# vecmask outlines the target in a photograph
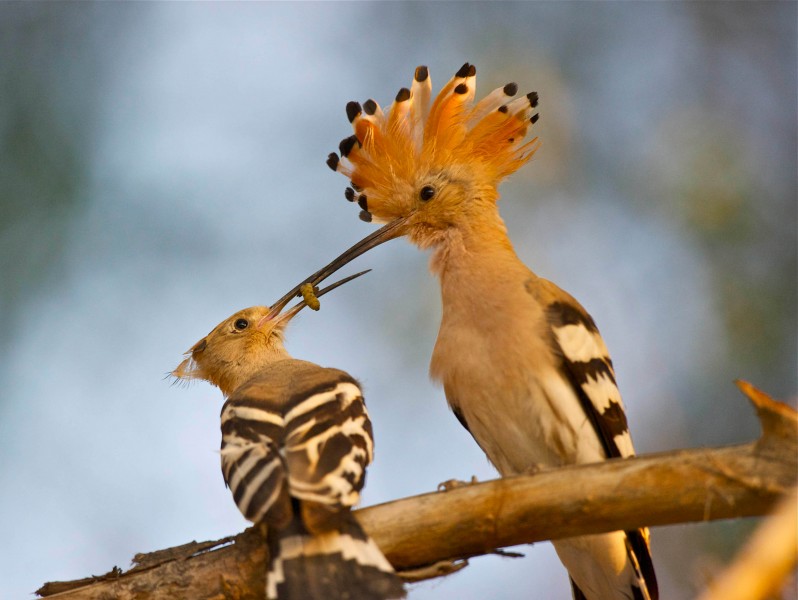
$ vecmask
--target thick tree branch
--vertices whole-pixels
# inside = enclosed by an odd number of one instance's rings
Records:
[[[795,484],[798,470],[798,416],[789,406],[774,401],[748,384],[738,384],[755,406],[764,431],[759,441],[731,447],[686,450],[543,472],[530,476],[502,479],[399,500],[357,511],[360,521],[398,570],[412,569],[443,561],[485,554],[497,548],[552,539],[638,527],[763,515]],[[238,598],[242,600],[263,598],[266,552],[259,529],[253,528],[218,543],[192,544],[134,558],[135,566],[128,572],[113,571],[106,576],[73,582],[46,584],[38,593],[54,599],[85,600],[161,598],[211,599]],[[427,576],[442,574],[433,568]]]

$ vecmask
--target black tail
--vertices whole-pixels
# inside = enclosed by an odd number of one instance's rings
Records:
[[[296,512],[290,526],[280,530],[269,530],[269,545],[271,562],[267,576],[266,597],[270,600],[381,600],[404,598],[405,594],[402,582],[377,546],[365,533],[351,513],[347,512],[336,530],[314,536],[309,533]]]

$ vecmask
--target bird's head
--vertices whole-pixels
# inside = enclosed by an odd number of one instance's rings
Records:
[[[337,269],[327,267],[315,274],[296,287],[271,306],[255,306],[238,311],[217,325],[211,332],[196,343],[185,353],[185,358],[170,375],[182,380],[202,379],[218,387],[228,397],[235,389],[257,374],[259,370],[277,361],[290,358],[283,344],[284,331],[290,321],[306,306],[318,309],[318,297],[369,271],[364,271],[348,277],[312,294],[305,290],[314,289],[317,284]],[[288,303],[301,292],[305,298],[287,311],[282,312]]]
[[[507,83],[475,103],[476,68],[466,62],[431,102],[431,81],[427,67],[417,67],[411,87],[400,90],[390,108],[384,110],[373,100],[347,103],[347,115],[355,132],[339,144],[340,155],[331,153],[326,164],[352,181],[345,193],[347,199],[360,205],[362,220],[395,223],[390,237],[406,235],[420,247],[436,245],[448,229],[468,226],[490,212],[495,212],[498,184],[528,161],[539,145],[537,138],[526,139],[529,129],[537,120],[538,94],[533,92],[515,99],[518,88],[515,83]]]

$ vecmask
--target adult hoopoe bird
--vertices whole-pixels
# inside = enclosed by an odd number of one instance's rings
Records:
[[[378,600],[404,597],[403,584],[374,542],[365,533],[349,510],[358,502],[373,449],[372,427],[358,382],[345,372],[292,358],[283,346],[283,333],[290,320],[306,305],[318,309],[317,297],[364,273],[353,275],[314,294],[308,292],[333,270],[321,271],[307,280],[302,288],[304,300],[285,312],[280,312],[300,290],[298,286],[270,307],[257,306],[242,310],[226,319],[192,347],[173,375],[182,379],[203,379],[219,387],[226,399],[221,412],[221,463],[223,476],[241,513],[251,522],[266,522],[270,561],[266,581],[266,598],[285,600]]]
[[[538,94],[533,92],[516,99],[517,85],[510,82],[475,103],[476,68],[466,63],[431,102],[431,83],[427,67],[417,67],[411,87],[401,89],[389,109],[384,110],[373,100],[347,103],[346,112],[355,134],[341,141],[338,154],[329,154],[327,165],[351,179],[345,198],[359,203],[361,220],[389,222],[367,239],[369,248],[402,235],[421,248],[432,248],[431,270],[440,280],[443,314],[430,365],[431,376],[442,383],[451,409],[504,477],[546,468],[632,456],[634,452],[610,357],[593,319],[572,296],[528,269],[516,255],[497,207],[499,183],[529,160],[538,146],[537,138],[526,140],[529,127],[537,122]],[[574,598],[591,600],[659,598],[646,529],[558,540],[553,543],[571,578]]]

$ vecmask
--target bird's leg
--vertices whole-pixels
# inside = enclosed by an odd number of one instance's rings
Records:
[[[399,571],[397,573],[405,582],[415,582],[450,575],[464,568],[469,564],[467,559],[456,559],[452,560],[444,560],[418,568]]]
[[[525,475],[534,475],[539,473],[545,470],[545,466],[541,464],[533,463],[524,470],[522,474]]]

